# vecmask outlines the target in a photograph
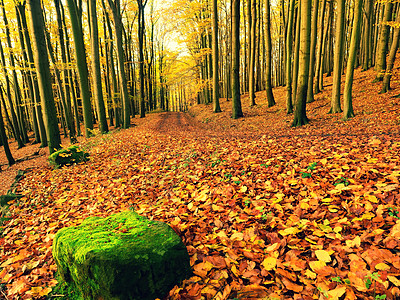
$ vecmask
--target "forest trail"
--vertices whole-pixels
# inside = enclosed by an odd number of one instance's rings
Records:
[[[154,132],[159,133],[166,134],[164,133],[173,134],[184,134],[182,133],[189,134],[201,131],[205,131],[204,127],[201,123],[197,121],[192,117],[185,113],[179,112],[165,112],[157,115],[156,119],[152,123],[148,125],[149,130],[154,130]]]

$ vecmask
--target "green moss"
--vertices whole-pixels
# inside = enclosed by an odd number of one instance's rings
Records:
[[[19,199],[23,196],[21,195],[20,195],[12,193],[8,193],[8,194],[0,196],[0,206],[5,206],[9,204],[7,203],[16,199]]]
[[[88,160],[88,158],[89,154],[83,151],[76,146],[70,146],[72,147],[62,149],[53,153],[49,156],[49,161],[53,166],[58,167],[75,163],[84,162]]]
[[[66,282],[74,286],[85,299],[96,299],[100,297],[104,299],[151,299],[164,296],[173,286],[183,279],[190,273],[189,258],[185,247],[179,237],[167,224],[146,219],[133,212],[124,212],[105,218],[91,217],[86,219],[80,226],[61,229],[55,237],[53,245],[53,255],[57,264],[60,277]]]

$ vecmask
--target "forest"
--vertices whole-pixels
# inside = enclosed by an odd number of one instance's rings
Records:
[[[52,247],[57,232],[63,228],[80,225],[88,217],[103,217],[129,210],[153,220],[167,223],[181,237],[189,255],[192,275],[174,286],[163,299],[400,299],[400,159],[400,103],[399,64],[400,2],[396,0],[111,0],[0,0],[0,145],[4,150],[0,152],[0,299],[77,299],[59,277]],[[82,157],[82,161],[61,166],[55,162],[69,157],[72,150]]]

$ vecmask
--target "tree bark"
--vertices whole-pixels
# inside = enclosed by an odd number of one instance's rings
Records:
[[[266,45],[266,72],[265,76],[266,76],[265,80],[266,84],[266,94],[268,103],[268,107],[273,107],[276,103],[273,95],[272,88],[272,80],[271,76],[272,72],[272,49],[271,32],[271,28],[270,5],[270,0],[266,0],[265,3],[265,23]]]
[[[88,0],[89,11],[90,17],[90,28],[91,36],[90,34],[91,50],[91,58],[94,90],[94,93],[99,121],[99,129],[101,133],[108,132],[108,125],[107,123],[105,106],[103,97],[101,77],[100,63],[99,50],[98,25],[97,19],[96,0]]]
[[[65,100],[65,110],[67,121],[66,119],[69,128],[69,132],[71,144],[76,142],[76,135],[75,124],[72,112],[71,99],[71,88],[68,81],[68,71],[66,67],[62,69],[63,80],[62,81],[64,86],[59,88],[64,90]],[[58,31],[58,35],[61,53],[61,58],[64,66],[68,65],[67,58],[67,52],[65,48],[64,33],[62,20],[61,9],[61,5],[60,0],[53,0],[56,8]]]
[[[3,47],[1,40],[0,41],[0,54],[1,62],[5,80],[6,82],[6,92],[9,106],[11,115],[11,120],[13,121],[9,124],[13,126],[12,127],[13,134],[18,144],[18,148],[20,148],[24,147],[24,143],[22,140],[17,116],[15,112],[14,105],[12,101],[11,91],[11,87],[9,78],[6,66],[5,58],[4,54]]]
[[[292,91],[292,96],[294,105],[296,105],[297,95],[298,78],[299,62],[299,58],[300,38],[300,24],[301,18],[300,7],[298,7],[297,10],[296,31],[295,29],[295,46],[293,64],[293,69],[292,80],[293,84]]]
[[[139,14],[138,19],[138,30],[139,52],[139,69],[140,91],[140,117],[143,118],[145,117],[145,107],[144,76],[144,61],[143,44],[145,24],[144,13],[144,9],[147,3],[147,0],[143,3],[143,0],[137,0],[138,6],[138,10]]]
[[[9,147],[8,140],[6,134],[3,118],[1,108],[1,102],[0,104],[0,141],[3,146],[6,156],[9,166],[13,166],[11,165],[15,164],[15,160],[13,157]],[[5,102],[4,99],[3,90],[1,86],[0,92],[0,96],[1,98],[3,103]]]
[[[343,120],[347,120],[350,118],[354,117],[354,114],[352,102],[352,88],[353,84],[354,68],[356,59],[356,55],[359,47],[359,43],[361,34],[361,24],[362,20],[361,16],[363,4],[363,0],[355,0],[353,27],[351,37],[349,52],[349,56],[347,65],[346,78],[344,90],[344,111]]]
[[[108,0],[108,2],[113,14],[114,25],[117,45],[117,59],[119,71],[119,81],[120,89],[122,96],[122,114],[123,128],[129,128],[130,126],[129,96],[128,91],[126,76],[125,65],[125,58],[123,48],[122,33],[122,29],[123,25],[122,22],[122,18],[120,10],[120,4],[119,0],[111,1],[113,0]]]
[[[13,84],[13,88],[16,107],[17,123],[13,125],[19,127],[20,136],[24,143],[30,142],[27,134],[26,121],[22,109],[22,98],[20,89],[17,75],[14,55],[13,46],[11,40],[11,36],[7,17],[3,0],[1,0],[0,5],[2,8],[3,18],[5,26],[5,30],[8,48],[9,48],[9,61],[11,66],[12,72]]]
[[[288,13],[288,23],[286,38],[286,61],[287,59],[286,66],[286,87],[287,91],[286,95],[287,99],[286,104],[287,114],[293,113],[292,89],[292,58],[293,38],[292,34],[294,22],[294,18],[295,0],[290,0],[289,4]]]
[[[316,50],[317,34],[317,30],[319,3],[320,0],[314,0],[313,3],[312,23],[311,34],[310,55],[310,65],[309,74],[308,85],[307,98],[307,102],[310,103],[314,101],[314,93],[313,86],[315,70]]]
[[[71,21],[73,35],[75,48],[75,54],[79,78],[79,82],[82,101],[83,109],[83,114],[85,130],[85,136],[89,137],[91,134],[90,130],[93,130],[92,108],[91,105],[89,85],[89,76],[86,58],[86,52],[84,44],[83,34],[81,20],[75,0],[67,0],[68,7]]]
[[[332,92],[331,107],[329,113],[335,113],[342,112],[340,104],[341,81],[343,58],[343,53],[344,43],[343,38],[344,24],[345,2],[344,0],[337,0],[337,13],[335,41],[334,63],[333,80],[333,87]]]
[[[34,143],[40,143],[41,139],[38,121],[37,113],[35,107],[36,99],[30,66],[30,62],[28,58],[28,52],[25,41],[24,36],[24,29],[22,24],[21,15],[25,13],[25,8],[26,2],[16,3],[15,8],[16,16],[18,28],[19,37],[23,58],[23,68],[22,73],[25,84],[28,88],[28,95],[31,101],[25,101],[27,105],[32,116],[33,127],[35,139]]]
[[[232,113],[232,118],[235,119],[243,117],[240,95],[240,0],[231,0],[232,16],[232,102],[233,106]]]
[[[315,78],[313,86],[314,88],[314,94],[321,92],[320,85],[319,85],[322,74],[321,70],[320,70],[322,66],[323,50],[324,42],[325,38],[324,29],[324,27],[326,32],[328,27],[324,22],[325,18],[326,4],[327,0],[323,0],[321,11],[320,23],[319,32],[318,36],[319,36],[318,46],[316,58]]]
[[[250,39],[249,37],[250,43],[250,50],[249,73],[248,71],[249,79],[249,92],[250,106],[254,106],[256,104],[255,101],[255,66],[256,42],[256,38],[257,16],[257,4],[256,0],[251,0],[251,18]]]
[[[46,40],[44,30],[44,19],[40,0],[28,0],[28,6],[30,7],[31,27],[33,42],[36,49],[34,58],[36,69],[38,73],[38,81],[42,105],[44,112],[44,118],[48,142],[48,145],[50,154],[61,148],[61,141],[57,119],[56,109],[52,91],[52,83],[46,44]]]
[[[213,0],[212,5],[214,6],[212,7],[213,13],[213,43],[212,48],[213,46],[213,109],[214,113],[218,113],[222,111],[221,110],[219,100],[220,96],[219,95],[219,60],[218,37],[218,4],[217,0]]]
[[[388,50],[390,27],[387,23],[391,20],[392,16],[393,3],[389,0],[385,5],[384,14],[381,26],[382,26],[380,32],[379,39],[376,52],[376,64],[375,62],[376,71],[378,72],[374,82],[381,81],[383,80],[386,68],[386,57]]]
[[[301,24],[300,41],[299,76],[296,100],[296,109],[294,115],[294,120],[291,127],[303,126],[309,122],[306,113],[307,93],[310,62],[310,44],[311,22],[311,0],[301,0],[300,3]]]
[[[394,27],[394,32],[391,46],[387,63],[386,71],[384,76],[381,93],[385,93],[390,90],[390,82],[392,75],[396,55],[398,48],[400,32],[400,28],[396,27],[395,29]],[[398,25],[400,22],[400,14],[398,13],[396,17],[396,21],[395,21]]]

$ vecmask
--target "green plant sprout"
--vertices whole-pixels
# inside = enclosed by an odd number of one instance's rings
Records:
[[[343,279],[343,282],[342,282],[342,278],[339,276],[335,277],[333,277],[331,278],[332,282],[343,283],[347,284],[348,285],[352,284],[351,283],[349,279]]]
[[[380,275],[378,272],[374,272],[374,273],[366,275],[365,278],[365,285],[368,290],[374,283],[373,292],[373,296],[375,300],[379,300],[386,299],[387,296],[384,294],[382,295],[376,294],[376,282],[379,281],[380,281]]]
[[[303,179],[304,178],[311,178],[312,176],[312,174],[307,172],[300,172],[300,173]]]
[[[388,215],[395,218],[400,219],[399,212],[397,209],[390,207],[388,208],[388,212],[389,210]]]
[[[312,163],[307,167],[307,170],[315,170],[316,167],[318,163],[316,162]]]
[[[340,177],[340,179],[336,181],[337,182],[333,184],[336,186],[340,184],[344,184],[346,186],[350,185],[350,183],[347,178],[343,177]]]

